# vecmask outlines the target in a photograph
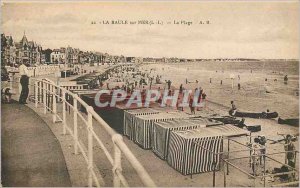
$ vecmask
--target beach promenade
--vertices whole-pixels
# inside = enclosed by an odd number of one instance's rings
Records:
[[[25,187],[41,187],[45,186],[50,187],[67,187],[71,186],[70,178],[63,154],[59,142],[42,118],[27,106],[19,104],[15,101],[10,104],[2,104],[2,110],[1,115],[2,119],[1,134],[1,145],[2,167],[1,172],[2,186],[16,187],[20,186]]]

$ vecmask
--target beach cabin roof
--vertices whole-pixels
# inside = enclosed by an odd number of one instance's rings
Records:
[[[250,133],[249,131],[245,130],[230,124],[225,124],[227,125],[221,125],[206,127],[206,129],[214,133],[223,135],[224,136],[229,137],[233,137],[249,135]]]

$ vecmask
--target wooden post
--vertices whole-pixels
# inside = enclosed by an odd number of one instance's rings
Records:
[[[229,154],[230,148],[230,139],[228,138],[227,137],[228,141],[228,146],[227,150],[228,158],[229,160],[230,152]],[[227,175],[229,175],[229,168],[228,163],[226,163],[227,165]]]
[[[253,165],[254,187],[256,187],[256,171],[258,170],[256,169],[256,158],[257,156],[254,156],[254,158],[253,157],[254,161],[252,161],[253,163],[252,165]],[[256,153],[256,152],[255,152]],[[255,155],[256,155],[256,154]]]
[[[264,174],[263,172],[264,178],[263,176],[264,182],[264,188],[266,185],[266,180],[265,176],[266,172],[266,158],[264,153],[263,155],[264,165],[263,163],[264,167]]]
[[[296,159],[297,151],[294,151],[294,162],[295,166],[292,168],[296,168],[296,163],[297,165],[296,161],[297,157]],[[293,176],[293,180],[295,180],[295,173],[293,173],[292,176]]]
[[[252,168],[251,165],[251,159],[252,145],[252,136],[250,131],[250,143],[251,147],[249,155],[250,156],[249,161],[250,168]]]
[[[213,187],[215,187],[215,176],[216,172],[215,174],[216,168],[215,170],[216,164],[214,160],[213,165]]]

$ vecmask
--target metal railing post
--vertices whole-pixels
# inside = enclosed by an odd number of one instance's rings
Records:
[[[62,91],[62,100],[63,110],[62,108],[63,116],[63,133],[65,136],[66,132],[66,93],[64,89]]]
[[[224,178],[224,182],[223,187],[226,187],[226,175],[227,175],[226,171],[227,167],[226,169],[226,163],[228,163],[224,160],[223,159],[224,164],[223,171]]]
[[[41,94],[42,96],[41,91],[41,83],[42,82],[38,81],[38,103],[41,103],[41,99],[42,97]]]
[[[43,81],[43,100],[44,110],[44,114],[48,113],[47,112],[47,108],[46,95],[46,89],[47,87],[46,82]]]
[[[93,178],[92,174],[93,170],[93,136],[92,117],[92,113],[91,113],[93,109],[90,105],[88,108],[87,106],[88,120],[88,187],[92,187],[93,182]]]
[[[52,101],[50,99],[52,90],[51,89],[50,85],[51,86],[48,82],[47,87],[47,105],[48,109],[46,110],[51,111],[51,105],[52,105],[50,101]]]
[[[38,106],[38,101],[39,103],[38,98],[38,87],[39,89],[38,85],[38,81],[35,81],[35,91],[34,89],[35,95],[35,108],[39,107]]]
[[[77,101],[77,99],[78,95],[76,93],[73,97],[73,108],[74,106],[73,110],[74,108],[73,112],[74,126],[74,151],[75,155],[78,154],[78,124],[77,120],[78,116]]]
[[[118,139],[121,140],[122,140],[122,136],[118,134],[116,134],[112,136],[112,140],[114,145],[114,163],[112,171],[113,171],[113,183],[114,187],[120,187],[121,185],[121,181],[117,173],[117,171],[122,172],[121,161],[121,151],[117,145],[116,142]]]
[[[52,99],[53,105],[53,122],[54,124],[57,120],[57,106],[56,101],[57,103],[56,98],[56,86],[53,86],[53,90],[52,95],[53,99],[52,97],[53,101]]]

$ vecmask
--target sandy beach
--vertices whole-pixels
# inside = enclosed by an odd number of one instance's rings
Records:
[[[299,90],[299,66],[298,62],[292,61],[288,62],[280,61],[267,61],[265,62],[201,62],[189,63],[167,64],[151,64],[142,66],[143,69],[154,69],[156,73],[162,75],[162,81],[170,79],[175,87],[179,88],[180,83],[187,89],[193,89],[197,87],[202,87],[206,93],[208,100],[227,106],[230,106],[230,101],[234,100],[237,106],[237,108],[243,111],[249,111],[262,112],[268,109],[271,111],[277,111],[280,117],[288,118],[299,117],[299,108],[298,110],[299,99],[295,92]],[[289,78],[288,84],[285,86],[283,79],[286,74]],[[233,90],[232,87],[232,81],[230,78],[230,74],[235,76]],[[241,88],[239,91],[237,85],[240,82]],[[192,83],[185,84],[186,79]],[[212,83],[209,82],[211,77]],[[197,79],[199,83],[195,83]],[[222,79],[222,85],[220,84]]]

